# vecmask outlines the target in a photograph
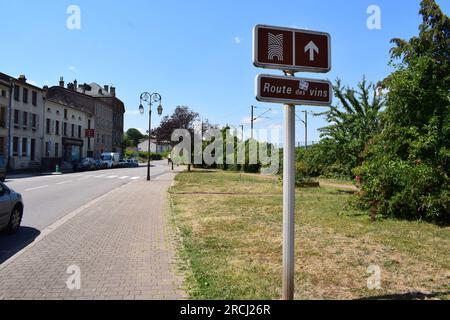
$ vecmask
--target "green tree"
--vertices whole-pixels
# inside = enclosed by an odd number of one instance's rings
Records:
[[[450,214],[450,187],[449,183],[450,159],[450,20],[441,10],[434,0],[422,0],[420,13],[424,19],[419,29],[419,35],[408,40],[392,39],[395,46],[391,51],[391,64],[396,70],[381,83],[387,92],[387,107],[382,118],[384,129],[373,141],[366,153],[366,161],[355,172],[363,177],[362,191],[360,195],[361,203],[372,206],[380,214],[405,218],[448,221]]]
[[[139,130],[134,128],[129,128],[131,129],[127,130],[126,135],[127,138],[130,143],[130,146],[135,147],[137,147],[142,139],[146,138],[145,137]]]
[[[363,152],[367,144],[373,136],[381,131],[380,117],[380,113],[385,105],[385,100],[381,92],[374,84],[369,83],[364,78],[358,85],[356,90],[349,87],[343,87],[340,80],[337,80],[334,89],[334,93],[338,100],[338,104],[330,107],[328,111],[323,113],[330,125],[319,130],[323,139],[320,145],[312,149],[319,154],[328,154],[325,158],[321,157],[314,159],[314,166],[318,166],[322,162],[324,162],[322,168],[325,174],[351,177],[353,169],[361,164],[363,160]]]

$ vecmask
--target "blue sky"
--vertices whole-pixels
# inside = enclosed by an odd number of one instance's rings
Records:
[[[282,105],[257,103],[254,97],[254,78],[259,73],[280,73],[256,68],[252,65],[252,30],[255,24],[266,24],[290,27],[296,27],[328,32],[332,35],[333,70],[327,74],[303,74],[307,77],[335,80],[338,76],[345,84],[354,85],[365,75],[370,81],[382,80],[391,71],[387,64],[389,59],[390,39],[394,37],[408,38],[418,33],[420,0],[327,0],[317,1],[265,0],[229,1],[195,0],[188,1],[174,0],[149,1],[137,0],[120,1],[90,0],[52,1],[0,0],[0,25],[2,32],[1,71],[16,76],[24,74],[39,86],[57,85],[60,75],[67,81],[92,82],[117,86],[117,95],[125,102],[127,110],[125,127],[146,128],[147,119],[137,113],[140,93],[144,91],[158,92],[162,95],[165,114],[170,114],[177,105],[187,105],[215,124],[247,125],[252,104],[273,109],[268,118],[258,122],[256,128],[278,127],[283,124]],[[66,28],[67,7],[72,4],[81,7],[81,30],[70,30]],[[368,6],[375,4],[381,8],[381,30],[369,30],[366,25]],[[326,124],[322,118],[310,119],[309,140],[319,140],[318,128]],[[450,1],[439,0],[440,7],[449,15]],[[303,127],[298,123],[297,138],[303,140]],[[325,108],[297,107],[298,111],[304,110],[319,111]]]

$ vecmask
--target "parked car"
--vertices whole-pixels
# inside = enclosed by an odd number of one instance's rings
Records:
[[[117,167],[121,168],[125,168],[129,167],[129,164],[127,160],[126,160],[123,159],[119,161],[117,165]]]
[[[107,164],[98,159],[97,160],[96,158],[95,163],[96,170],[100,170],[105,169],[107,168]]]
[[[96,170],[96,160],[92,158],[85,158],[75,166],[75,171],[89,171]]]
[[[139,167],[139,163],[137,159],[128,159],[129,167]]]
[[[24,207],[21,194],[17,193],[11,189],[8,188],[5,184],[0,182],[0,232],[5,232],[8,234],[14,234],[19,230],[23,215]]]

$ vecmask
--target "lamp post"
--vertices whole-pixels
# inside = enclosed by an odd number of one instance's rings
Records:
[[[162,102],[162,98],[160,94],[156,93],[151,94],[147,92],[145,92],[141,94],[140,98],[140,102],[139,111],[141,115],[143,115],[145,111],[143,104],[143,102],[147,102],[149,106],[149,132],[148,153],[147,176],[147,181],[151,180],[150,170],[151,164],[151,125],[152,107],[153,103],[159,103],[159,106],[157,108],[158,115],[161,116],[163,111],[163,108],[161,102]]]

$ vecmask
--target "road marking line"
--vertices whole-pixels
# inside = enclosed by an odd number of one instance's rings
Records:
[[[141,178],[139,177],[132,177],[134,178],[130,178],[130,180],[137,180]]]
[[[116,176],[109,176],[105,178],[109,179],[113,179],[118,177]]]
[[[57,185],[61,185],[69,183],[72,183],[74,181],[70,180],[68,181],[57,183]]]
[[[123,180],[129,178],[129,176],[124,176],[119,178],[121,179],[119,180]]]
[[[46,186],[42,186],[34,188],[27,189],[24,191],[32,191],[41,189],[49,187],[48,185],[44,185]]]

